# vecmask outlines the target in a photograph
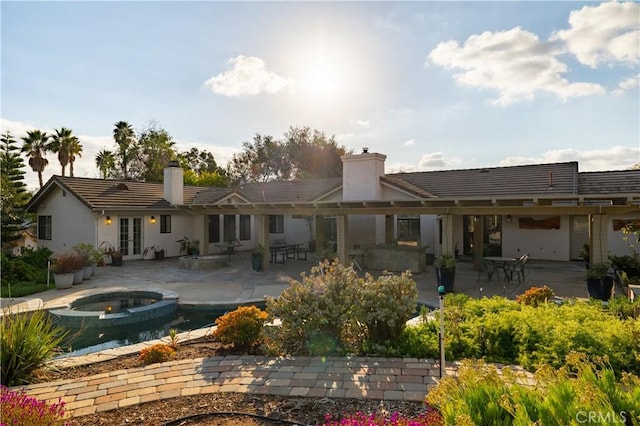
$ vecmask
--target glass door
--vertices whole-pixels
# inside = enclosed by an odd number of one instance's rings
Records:
[[[124,259],[141,259],[143,251],[142,248],[142,217],[121,217],[119,220],[119,247]]]

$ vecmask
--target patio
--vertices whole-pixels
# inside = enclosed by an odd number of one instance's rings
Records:
[[[307,260],[291,260],[283,264],[270,264],[266,271],[256,272],[251,269],[249,252],[239,258],[234,256],[227,266],[214,270],[188,270],[179,268],[179,258],[168,258],[161,261],[150,260],[126,261],[122,267],[106,266],[98,269],[97,274],[89,280],[65,290],[51,290],[15,300],[3,299],[3,305],[11,304],[20,309],[54,308],[63,307],[75,299],[92,293],[118,289],[140,290],[161,289],[173,291],[179,295],[179,305],[231,305],[244,302],[263,300],[265,296],[277,297],[288,285],[290,279],[300,279],[300,273],[308,271],[318,263],[311,254]],[[467,294],[471,297],[490,297],[497,295],[513,299],[531,287],[546,285],[554,290],[559,298],[587,298],[584,264],[580,262],[555,262],[530,260],[527,264],[525,281],[520,283],[516,280],[510,282],[498,281],[495,276],[488,282],[484,276],[478,280],[478,272],[473,270],[473,265],[470,260],[460,259],[456,271],[455,292]],[[438,299],[435,268],[428,265],[426,272],[413,275],[419,291],[419,301],[427,305],[438,306]],[[375,275],[383,271],[368,271]],[[620,294],[620,289],[616,288],[616,294]]]

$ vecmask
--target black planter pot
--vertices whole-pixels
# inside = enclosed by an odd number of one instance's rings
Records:
[[[156,251],[154,256],[155,260],[163,260],[165,256],[163,255],[165,254],[164,249]]]
[[[111,266],[122,266],[123,264],[123,256],[115,257],[112,256]]]
[[[446,292],[454,292],[455,274],[455,268],[452,269],[436,268],[437,280],[438,286],[444,286]]]
[[[591,298],[607,301],[611,298],[614,282],[612,277],[607,276],[607,277],[601,279],[595,278],[587,278],[587,288],[590,299]]]
[[[252,269],[256,271],[261,271],[262,269],[263,256],[261,255],[252,255],[252,259],[251,257],[252,263]]]

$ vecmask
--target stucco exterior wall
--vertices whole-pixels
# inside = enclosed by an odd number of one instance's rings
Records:
[[[622,219],[627,220],[631,219],[640,220],[640,213],[636,215],[629,214],[627,215],[615,215],[609,217],[609,222],[607,226],[608,236],[608,247],[610,255],[622,256],[631,254],[629,243],[633,243],[635,240],[635,236],[630,236],[626,242],[624,239],[625,235],[620,231],[613,231],[613,220],[618,219]],[[635,249],[640,253],[640,243]]]
[[[96,236],[96,226],[95,221],[96,215],[89,210],[86,206],[70,193],[56,186],[50,194],[43,202],[38,209],[38,216],[46,216],[50,215],[52,218],[52,227],[51,240],[38,239],[38,246],[43,247],[47,247],[55,253],[61,253],[72,249],[75,244],[84,243],[94,243]]]
[[[502,252],[503,256],[512,257],[519,257],[526,253],[530,253],[530,259],[565,261],[570,260],[570,225],[568,216],[561,216],[560,229],[519,229],[519,216],[513,216],[510,224],[502,220]],[[527,216],[536,219],[543,219],[548,216]]]

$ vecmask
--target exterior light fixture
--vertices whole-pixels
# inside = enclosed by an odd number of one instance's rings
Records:
[[[156,223],[156,219],[155,216],[151,216],[150,220],[151,224],[155,224]]]
[[[106,223],[107,225],[111,225],[112,224],[112,220],[110,216],[106,216]]]
[[[506,221],[507,223],[511,223],[512,219],[512,216],[511,215],[507,215],[506,217]]]

